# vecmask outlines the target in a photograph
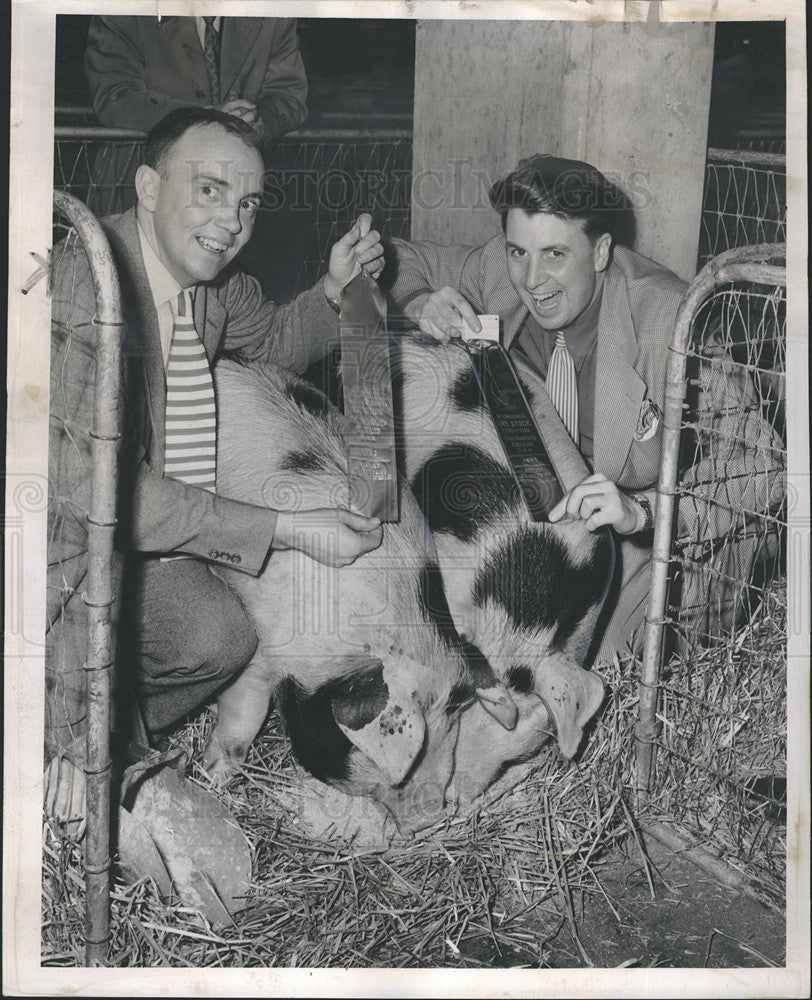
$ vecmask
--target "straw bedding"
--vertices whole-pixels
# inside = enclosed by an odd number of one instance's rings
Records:
[[[785,613],[781,591],[772,594],[770,611],[739,644],[740,655],[708,648],[690,665],[674,661],[666,670],[662,743],[655,794],[638,816],[633,789],[638,663],[629,655],[601,668],[610,692],[576,763],[563,760],[553,743],[537,760],[508,771],[469,815],[449,818],[407,843],[398,838],[369,801],[320,792],[294,761],[279,721],[273,716],[252,749],[240,777],[222,794],[250,840],[255,856],[252,899],[230,928],[215,932],[191,909],[162,902],[151,883],[115,884],[110,962],[118,966],[285,966],[412,967],[546,966],[550,941],[567,929],[584,966],[591,963],[578,938],[578,921],[584,899],[606,895],[601,874],[613,847],[624,842],[646,865],[640,829],[647,819],[669,817],[701,836],[708,847],[746,871],[766,899],[780,906],[783,883],[784,821],[776,792],[753,784],[754,777],[783,775],[785,736]],[[46,824],[44,831],[43,962],[48,965],[83,965],[83,884],[80,849]],[[179,731],[174,739],[195,754],[200,752],[211,720],[205,712]]]

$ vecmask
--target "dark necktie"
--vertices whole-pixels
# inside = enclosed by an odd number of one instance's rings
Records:
[[[215,26],[215,16],[204,17],[205,26],[204,45],[204,55],[213,104],[220,104],[220,47],[221,41],[220,36]]]

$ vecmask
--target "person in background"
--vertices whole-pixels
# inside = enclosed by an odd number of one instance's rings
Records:
[[[267,145],[303,123],[306,117],[307,82],[294,18],[206,17],[93,16],[90,24],[84,61],[94,111],[103,125],[147,132],[169,112],[181,107],[213,107],[243,120],[257,130],[259,143],[265,151]],[[135,204],[134,177],[140,161],[140,144],[134,141],[104,144],[95,159],[89,205],[99,216],[122,211]]]

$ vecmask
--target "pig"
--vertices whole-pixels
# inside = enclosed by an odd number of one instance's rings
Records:
[[[233,774],[263,724],[273,699],[283,718],[296,758],[313,776],[350,794],[370,796],[393,816],[402,831],[416,830],[437,817],[452,777],[459,715],[477,700],[496,729],[515,726],[518,709],[483,657],[456,634],[444,597],[441,577],[422,515],[408,489],[401,490],[399,524],[385,524],[380,548],[339,569],[320,564],[298,551],[274,551],[258,578],[226,568],[218,570],[243,601],[259,635],[258,651],[245,670],[218,698],[216,721],[201,763],[219,786]],[[309,384],[277,369],[222,360],[214,369],[218,406],[218,493],[249,503],[287,510],[349,506],[345,417]]]
[[[596,619],[604,600],[614,568],[614,544],[608,528],[591,534],[580,520],[534,524],[523,501],[488,410],[484,405],[468,354],[460,340],[443,345],[425,338],[403,336],[392,341],[399,450],[405,476],[425,515],[435,545],[450,614],[461,637],[479,650],[518,708],[517,725],[509,729],[497,727],[478,702],[461,713],[453,782],[447,793],[450,803],[467,806],[511,763],[531,759],[554,733],[563,756],[573,758],[581,741],[583,728],[600,707],[605,690],[599,676],[583,667]],[[544,386],[529,368],[518,364],[520,380],[532,409],[536,409]],[[562,494],[549,489],[550,470],[538,487],[549,511]]]

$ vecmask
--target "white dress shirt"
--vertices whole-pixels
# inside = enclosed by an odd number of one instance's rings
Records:
[[[139,221],[138,230],[144,264],[157,314],[164,367],[167,363],[173,334],[174,322],[170,302],[175,301],[181,291],[181,287],[160,260],[151,245]]]

